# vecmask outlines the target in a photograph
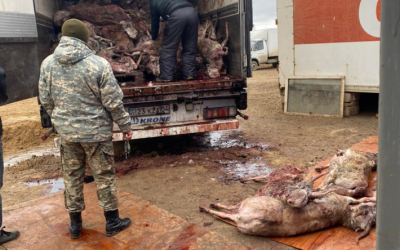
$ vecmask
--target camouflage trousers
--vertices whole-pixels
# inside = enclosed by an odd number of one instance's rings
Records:
[[[68,212],[72,212],[74,213],[83,211],[85,208],[83,190],[86,163],[92,170],[94,179],[95,179],[99,204],[106,211],[112,211],[118,209],[118,201],[116,195],[116,183],[115,176],[114,155],[113,144],[111,140],[109,141],[97,143],[78,143],[61,140],[61,155],[63,167],[62,166],[65,188],[64,196],[65,198],[65,206]]]

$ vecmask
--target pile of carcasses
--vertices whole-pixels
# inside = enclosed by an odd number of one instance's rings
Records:
[[[376,222],[376,195],[370,189],[374,186],[369,186],[370,173],[377,167],[377,154],[349,150],[338,152],[332,159],[329,165],[315,169],[318,173],[328,168],[329,172],[313,177],[307,166],[291,164],[275,170],[270,175],[241,179],[241,182],[252,181],[267,182],[254,197],[249,198],[233,206],[228,206],[221,204],[210,204],[210,208],[201,206],[200,211],[209,213],[222,220],[238,227],[240,231],[246,234],[273,237],[282,237],[293,236],[321,230],[332,226],[339,225],[362,232],[357,238],[357,242],[368,235]],[[326,176],[322,183],[314,190],[314,180]]]
[[[97,55],[106,59],[111,65],[115,75],[124,76],[134,75],[142,71],[148,80],[152,80],[160,74],[159,55],[161,45],[165,26],[165,22],[161,22],[159,36],[156,41],[150,40],[151,23],[150,22],[150,8],[147,0],[82,0],[78,1],[74,0],[69,1],[65,0],[65,8],[55,13],[54,18],[54,24],[59,30],[65,21],[72,18],[76,18],[82,20],[88,28],[90,33],[90,40],[88,44]],[[199,27],[198,50],[198,55],[196,59],[196,77],[201,79],[208,78],[217,78],[226,71],[223,59],[228,53],[227,43],[229,38],[228,29],[228,23],[226,23],[226,36],[221,38],[217,38],[216,31],[216,24],[211,21],[207,21]],[[175,73],[174,80],[179,80],[181,76],[181,61],[182,47],[177,51],[177,63]],[[53,52],[62,36],[58,33],[58,41],[53,46],[52,50]]]

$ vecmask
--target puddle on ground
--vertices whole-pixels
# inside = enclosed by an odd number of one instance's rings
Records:
[[[238,131],[217,131],[215,132],[211,132],[199,138],[196,138],[198,145],[199,146],[211,148],[215,150],[227,148],[238,147],[246,148],[248,149],[252,148],[257,149],[261,151],[266,151],[272,148],[267,144],[257,143],[259,144],[251,143],[247,143],[243,137],[242,132]]]
[[[235,160],[225,161],[220,161],[221,164],[224,165],[223,170],[226,174],[226,176],[220,176],[220,179],[231,180],[232,180],[236,181],[242,179],[240,178],[245,178],[254,177],[262,175],[266,175],[270,174],[273,170],[272,168],[268,167],[268,166],[265,162],[261,162],[261,158],[257,158],[253,161],[247,162],[240,162]]]
[[[30,182],[24,182],[25,185],[30,186],[39,186],[49,184],[51,188],[45,193],[48,194],[52,194],[61,191],[65,189],[63,177],[59,179],[53,179],[40,181]]]
[[[16,165],[21,162],[31,159],[34,156],[52,155],[59,156],[60,154],[60,152],[58,148],[52,148],[54,147],[50,148],[47,148],[29,151],[25,153],[11,156],[5,158],[4,166],[7,167],[11,167]]]

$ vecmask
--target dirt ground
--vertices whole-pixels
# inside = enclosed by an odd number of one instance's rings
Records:
[[[133,154],[130,159],[117,162],[117,182],[118,188],[148,200],[155,205],[179,216],[191,222],[202,224],[219,233],[229,236],[254,249],[292,249],[286,246],[272,242],[265,238],[248,236],[239,233],[237,229],[210,216],[199,212],[198,206],[213,203],[235,204],[248,197],[253,196],[262,185],[253,183],[243,184],[238,181],[242,177],[271,173],[273,169],[292,162],[305,164],[311,166],[331,156],[339,149],[344,149],[372,135],[377,134],[377,120],[374,113],[367,113],[351,118],[342,119],[283,115],[278,86],[277,69],[265,68],[254,72],[254,77],[248,81],[249,110],[243,112],[251,117],[249,121],[240,121],[240,131],[199,135],[141,140],[132,143]],[[33,149],[51,147],[52,139],[43,143],[39,137],[47,131],[40,128],[39,110],[35,98],[25,101],[0,107],[0,111],[5,129],[3,140],[6,157],[24,153]],[[59,158],[52,156],[35,157],[7,169],[2,193],[4,206],[14,207],[23,202],[47,194],[51,188],[49,184],[38,186],[28,186],[21,182],[57,178],[61,176]],[[116,148],[122,148],[120,143]]]

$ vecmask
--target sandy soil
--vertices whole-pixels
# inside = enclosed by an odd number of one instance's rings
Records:
[[[41,125],[39,109],[40,110],[36,97],[31,99],[25,100],[0,107],[0,116],[2,120],[4,132],[2,137],[4,156],[6,157],[25,152],[31,149],[45,148],[52,145],[54,135],[44,142],[40,138],[50,130],[48,129],[43,129]]]
[[[228,204],[235,204],[246,198],[254,195],[262,184],[241,184],[238,180],[242,177],[269,173],[273,169],[292,162],[306,164],[310,166],[333,155],[339,149],[344,149],[359,141],[377,133],[377,120],[374,114],[365,114],[354,118],[340,119],[283,115],[281,108],[276,69],[262,69],[253,73],[255,78],[248,80],[249,108],[245,113],[251,117],[249,121],[241,121],[241,130],[232,132],[142,140],[132,142],[133,158],[117,162],[117,184],[120,189],[141,197],[164,209],[192,222],[203,224],[213,230],[233,238],[254,249],[292,249],[286,246],[272,242],[265,238],[247,236],[240,233],[233,227],[217,220],[210,216],[199,212],[198,206],[216,202]],[[4,145],[7,155],[24,153],[31,148],[50,147],[51,139],[44,143],[40,141],[40,135],[47,131],[41,129],[36,98],[2,107],[0,111],[5,126]],[[35,157],[6,171],[4,187],[2,193],[4,206],[17,205],[21,202],[45,195],[49,192],[50,185],[27,187],[22,181],[56,178],[60,175],[59,159],[51,156]],[[121,149],[121,143],[115,147]]]

